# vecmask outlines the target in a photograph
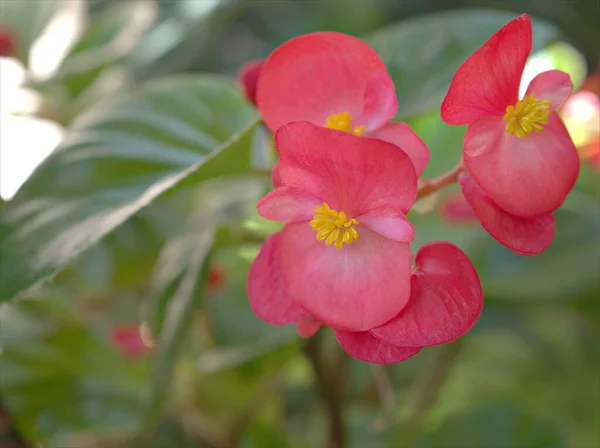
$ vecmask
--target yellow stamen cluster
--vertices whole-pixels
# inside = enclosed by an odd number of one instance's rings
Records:
[[[548,117],[550,113],[551,102],[547,100],[539,100],[535,98],[535,94],[525,95],[523,99],[518,101],[515,106],[508,106],[505,114],[503,118],[507,123],[505,131],[520,138],[528,136],[532,131],[543,132],[544,125],[548,123]]]
[[[359,220],[348,218],[344,212],[338,212],[330,208],[327,203],[323,203],[323,205],[319,206],[314,210],[315,214],[313,219],[310,223],[311,228],[317,232],[316,240],[321,241],[325,240],[327,246],[334,244],[337,249],[341,249],[344,243],[349,245],[360,237],[355,227],[359,224]]]
[[[327,118],[325,125],[326,128],[338,130],[349,133],[359,136],[364,132],[365,126],[352,127],[352,118],[348,112],[342,112],[337,114],[331,115]]]

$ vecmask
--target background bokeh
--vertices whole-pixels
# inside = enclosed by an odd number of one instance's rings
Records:
[[[400,448],[600,448],[600,151],[599,2],[592,0],[372,0],[266,1],[216,0],[0,0],[0,29],[14,36],[16,53],[0,60],[0,288],[0,406],[0,448],[234,448]],[[455,343],[427,349],[399,365],[377,366],[353,360],[341,352],[331,332],[323,331],[309,342],[299,338],[294,327],[272,327],[258,320],[248,307],[245,286],[248,268],[262,240],[278,228],[257,216],[253,204],[270,186],[265,173],[274,163],[272,142],[237,86],[236,71],[248,60],[266,57],[275,46],[296,35],[317,30],[335,30],[362,37],[379,51],[397,85],[400,120],[408,122],[430,147],[433,156],[424,176],[431,178],[453,167],[459,159],[464,128],[446,126],[439,117],[439,106],[457,66],[503,24],[524,11],[534,18],[534,51],[524,74],[524,84],[541,71],[556,68],[569,72],[578,90],[561,112],[582,157],[581,178],[557,216],[557,237],[547,252],[532,258],[518,257],[492,240],[461,205],[455,187],[419,203],[409,216],[417,230],[413,251],[430,240],[450,240],[467,252],[477,267],[485,292],[485,310],[473,331]],[[329,433],[335,415],[341,415],[345,438]],[[24,184],[25,178],[50,155]]]

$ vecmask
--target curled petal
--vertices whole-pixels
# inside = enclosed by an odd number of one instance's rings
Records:
[[[265,60],[256,60],[248,62],[242,66],[239,72],[239,79],[247,99],[254,105],[256,105],[256,97],[257,85],[261,69],[264,64]]]
[[[417,176],[420,176],[424,170],[430,158],[430,152],[427,146],[419,136],[412,130],[408,124],[404,123],[390,123],[373,132],[369,133],[369,137],[377,138],[395,144],[407,154],[414,165]]]
[[[333,246],[326,246],[324,241],[317,241],[315,231],[306,223],[287,224],[281,232],[279,243],[279,259],[282,275],[289,292],[299,304],[318,320],[333,328],[354,331],[364,331],[379,325],[397,315],[407,302],[410,292],[410,280],[411,256],[409,244],[396,242],[378,235],[363,226],[358,226],[359,239],[338,249]]]
[[[408,243],[414,240],[414,228],[403,213],[388,207],[383,207],[379,209],[371,210],[368,214],[362,215],[356,218],[360,224],[366,227],[382,236],[396,241]]]
[[[511,215],[499,208],[485,193],[470,175],[462,175],[458,178],[464,195],[474,211],[481,224],[488,233],[501,244],[518,254],[528,256],[538,254],[550,246],[555,234],[555,219],[552,213],[526,218],[522,218]]]
[[[310,316],[300,305],[296,303],[288,293],[282,278],[278,261],[278,244],[280,233],[275,233],[265,240],[258,255],[250,267],[247,284],[247,290],[250,306],[258,317],[266,322],[277,325],[283,325],[298,322]]]
[[[299,335],[304,338],[309,338],[313,336],[317,332],[321,326],[321,323],[317,321],[311,316],[310,316],[303,319],[297,323],[297,330]]]
[[[476,181],[485,192],[500,208],[515,216],[528,217],[550,213],[560,207],[576,181],[579,170],[579,158],[575,147],[560,118],[554,111],[548,118],[548,122],[542,132],[533,132],[524,138],[519,138],[504,131],[504,121],[500,118],[492,122],[490,117],[484,117],[468,127],[464,141],[464,160],[467,168]]]
[[[282,125],[295,121],[308,121],[320,126],[325,124],[328,116],[345,112],[349,113],[355,126],[370,124],[375,125],[383,120],[387,121],[395,114],[396,98],[392,83],[387,80],[382,85],[378,85],[387,74],[386,66],[376,52],[368,45],[358,38],[335,32],[317,32],[296,37],[287,41],[272,52],[262,69],[258,84],[257,103],[267,126],[274,132]]]
[[[453,125],[462,125],[471,123],[481,116],[492,115],[500,116],[504,115],[506,106],[517,103],[521,77],[528,57],[532,47],[532,31],[531,20],[527,14],[523,14],[510,22],[499,30],[481,47],[468,58],[457,71],[452,81],[447,94],[441,106],[441,115],[444,122]]]
[[[394,145],[378,139],[359,137],[346,133],[317,126],[307,122],[296,122],[280,127],[276,134],[276,143],[280,156],[278,175],[282,185],[291,186],[301,189],[316,197],[327,196],[327,202],[333,209],[344,212],[352,217],[359,216],[379,207],[393,207],[406,214],[416,199],[417,187],[417,179],[414,167],[407,155]]]
[[[335,333],[339,343],[348,354],[362,361],[379,364],[391,364],[403,361],[417,354],[421,349],[421,347],[402,347],[394,345],[377,338],[368,332],[354,332],[336,331]]]
[[[535,94],[536,98],[542,100],[548,100],[551,104],[550,109],[555,110],[560,108],[572,92],[573,84],[568,74],[558,70],[551,70],[539,74],[531,81],[525,95]]]
[[[364,108],[361,123],[364,124],[367,132],[373,131],[383,126],[391,120],[397,113],[398,106],[394,82],[386,71],[380,71],[372,74],[369,78],[366,85],[364,93]]]
[[[477,273],[467,256],[457,247],[447,242],[434,242],[423,246],[417,254],[415,261],[417,269],[411,280],[411,297],[406,307],[395,318],[381,326],[370,330],[375,336],[393,344],[405,347],[418,347],[436,345],[449,342],[461,336],[472,328],[481,313],[483,304],[483,293]]]
[[[317,206],[321,205],[323,201],[316,198],[300,189],[292,187],[280,187],[270,192],[258,202],[257,207],[259,214],[266,219],[287,223],[310,220],[313,216]]]

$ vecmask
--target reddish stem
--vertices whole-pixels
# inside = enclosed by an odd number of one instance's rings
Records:
[[[460,173],[465,169],[461,161],[456,168],[430,181],[426,181],[424,185],[419,188],[417,195],[417,200],[424,198],[454,183],[458,181],[458,177]]]

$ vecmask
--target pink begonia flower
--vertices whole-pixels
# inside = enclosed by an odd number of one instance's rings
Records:
[[[150,353],[151,347],[146,344],[142,336],[139,324],[129,324],[117,326],[111,329],[110,336],[112,342],[125,357],[132,359],[142,357]]]
[[[579,170],[579,159],[573,143],[556,111],[570,95],[573,86],[568,74],[557,70],[546,71],[538,75],[531,81],[523,98],[519,99],[519,88],[526,61],[532,49],[532,27],[529,15],[521,15],[496,32],[487,42],[467,59],[457,71],[441,107],[442,120],[451,125],[468,125],[463,145],[463,155],[466,168],[486,195],[503,211],[513,216],[532,217],[548,214],[560,207],[575,183]]]
[[[256,95],[258,79],[265,60],[254,60],[248,62],[241,67],[239,71],[239,80],[246,97],[252,104],[256,106]]]
[[[388,122],[396,115],[398,107],[394,84],[383,62],[374,49],[360,39],[337,32],[317,32],[296,37],[284,43],[273,51],[260,70],[256,97],[257,105],[268,128],[274,133],[280,126],[297,121],[307,121],[316,125],[367,137],[377,138],[397,145],[408,155],[414,164],[417,176],[421,174],[429,160],[429,150],[419,136],[406,124]]]
[[[466,173],[459,176],[459,182],[464,195],[484,229],[495,239],[504,246],[521,255],[527,256],[536,255],[549,247],[555,235],[555,221],[554,214],[550,213],[528,217],[520,217],[512,215],[498,207],[486,194],[473,178]]]
[[[279,152],[279,174],[280,186],[260,200],[257,207],[260,215],[268,219],[285,223],[284,228],[265,242],[249,274],[248,289],[250,302],[258,316],[269,322],[272,304],[262,302],[263,289],[283,288],[305,312],[295,309],[276,309],[274,323],[296,322],[309,315],[328,326],[353,331],[368,330],[394,317],[406,305],[410,292],[411,255],[409,243],[414,239],[414,229],[405,216],[416,199],[417,179],[414,167],[407,155],[394,145],[378,139],[365,138],[320,127],[307,122],[296,122],[280,127],[276,134],[276,145]]]
[[[455,246],[446,242],[434,242],[423,246],[416,256],[416,269],[411,278],[412,287],[410,299],[404,308],[392,319],[383,325],[370,331],[351,332],[342,330],[334,330],[339,343],[349,355],[366,362],[382,364],[398,363],[416,354],[424,347],[450,342],[465,334],[475,325],[483,307],[483,294],[477,274],[465,254]],[[277,247],[278,234],[273,234],[265,243],[251,270],[248,287],[252,307],[257,315],[268,322],[279,325],[297,323],[299,333],[304,337],[310,337],[319,329],[320,323],[307,313],[289,293],[284,282],[280,281]]]
[[[263,217],[285,223],[285,227],[265,240],[258,255],[250,267],[247,286],[250,305],[257,316],[266,322],[277,325],[296,324],[301,337],[311,337],[323,324],[333,328],[342,347],[351,355],[364,361],[376,363],[395,363],[413,356],[424,346],[449,342],[471,329],[481,312],[483,298],[477,274],[466,256],[451,243],[432,243],[423,247],[415,257],[416,268],[413,273],[409,243],[415,232],[405,216],[416,198],[417,182],[415,170],[408,157],[394,146],[379,139],[361,138],[304,122],[283,125],[276,133],[276,143],[279,153],[279,186],[259,202],[258,210]]]

